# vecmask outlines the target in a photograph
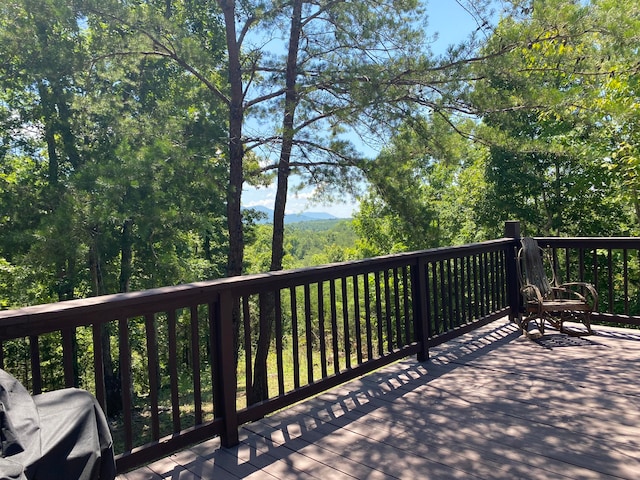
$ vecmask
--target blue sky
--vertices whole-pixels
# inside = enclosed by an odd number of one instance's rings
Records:
[[[478,26],[472,16],[461,7],[456,0],[431,0],[427,6],[429,18],[428,34],[432,35],[437,32],[439,37],[432,47],[435,54],[444,51],[448,45],[462,41]],[[290,192],[287,202],[286,213],[300,213],[306,211],[320,211],[329,213],[341,218],[349,218],[357,207],[357,203],[352,198],[343,203],[336,202],[329,205],[321,204],[312,204],[309,200],[313,193],[310,189],[298,193]],[[243,206],[250,207],[261,205],[273,209],[275,194],[275,184],[270,187],[262,188],[245,187],[243,194]],[[376,153],[372,151],[366,155],[373,155]],[[295,185],[295,178],[290,182]]]

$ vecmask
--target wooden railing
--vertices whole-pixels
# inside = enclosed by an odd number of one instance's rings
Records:
[[[553,256],[556,270],[560,281],[584,281],[594,284],[599,294],[599,308],[592,318],[596,322],[605,322],[617,324],[640,326],[640,238],[595,238],[537,238],[539,245],[553,249]]]
[[[178,450],[194,442],[220,435],[223,445],[234,445],[238,440],[238,426],[411,354],[426,361],[430,347],[505,315],[517,316],[520,301],[515,273],[516,238],[504,239],[450,248],[442,248],[298,270],[275,272],[24,308],[0,313],[0,365],[20,379],[34,393],[75,385],[93,392],[109,415],[116,448],[118,470],[123,471]],[[556,250],[559,263],[568,256],[569,274],[575,269],[574,248],[586,267],[578,272],[596,272],[598,283],[624,272],[621,295],[611,286],[604,290],[609,302],[606,320],[633,323],[638,292],[638,241],[634,239],[593,239],[594,243],[574,244],[571,239],[543,239]],[[606,259],[604,270],[586,268],[594,251],[598,261]],[[518,229],[511,225],[507,229],[508,238],[518,236]]]

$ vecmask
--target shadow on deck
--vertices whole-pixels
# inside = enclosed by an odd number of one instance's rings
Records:
[[[595,336],[571,338],[551,330],[538,342],[522,338],[516,326],[503,319],[432,349],[430,362],[419,363],[412,357],[241,428],[239,447],[223,449],[215,438],[117,478],[122,479],[229,479],[246,478],[267,479],[410,478],[573,479],[640,478],[640,388],[637,363],[640,358],[640,331],[594,326]]]

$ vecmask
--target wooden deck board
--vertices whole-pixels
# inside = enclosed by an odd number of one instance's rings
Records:
[[[118,478],[122,480],[165,479],[362,479],[422,478],[445,479],[529,479],[569,478],[592,479],[640,479],[640,386],[637,363],[640,358],[640,331],[594,327],[597,334],[587,337],[569,337],[550,330],[537,342],[521,337],[514,325],[501,320],[433,349],[428,363],[407,359],[242,428],[239,447],[222,449],[216,438]]]

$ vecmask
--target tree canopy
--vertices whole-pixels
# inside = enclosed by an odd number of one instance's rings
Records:
[[[238,274],[257,268],[278,269],[291,265],[288,256],[298,248],[286,235],[283,221],[292,174],[323,196],[360,194],[354,226],[359,236],[354,248],[316,256],[316,261],[366,256],[485,239],[499,235],[503,220],[520,219],[529,233],[557,235],[634,235],[639,228],[638,77],[639,6],[629,0],[464,2],[479,24],[470,37],[437,56],[430,51],[429,6],[414,0],[387,2],[271,2],[115,0],[104,1],[16,0],[0,4],[0,229],[0,296],[3,308]],[[240,208],[244,184],[277,184],[274,228],[251,230],[251,216]],[[376,158],[365,158],[357,149],[361,136],[383,144]],[[269,244],[268,261],[258,241]]]
[[[456,103],[444,95],[428,112],[420,112],[420,123],[411,116],[392,144],[376,161],[381,162],[391,154],[395,171],[415,171],[451,164],[451,157],[432,148],[421,158],[410,153],[431,136],[423,134],[425,121],[433,129],[442,118],[474,147],[455,157],[464,174],[438,190],[441,196],[464,185],[462,178],[475,179],[462,205],[456,205],[459,221],[446,230],[452,242],[500,236],[504,220],[520,219],[527,234],[558,235],[633,235],[638,234],[637,159],[634,135],[638,101],[636,88],[638,73],[637,51],[640,14],[637,4],[627,1],[597,1],[539,0],[534,2],[521,2],[513,14],[502,16],[496,27],[479,49],[476,56],[461,64],[459,79],[466,79],[457,92]],[[432,182],[429,176],[402,182],[374,174],[370,196],[357,217],[357,226],[390,218],[392,223],[406,225],[440,217],[447,207],[431,208],[419,192]],[[439,240],[414,227],[399,229],[403,233],[420,231],[424,246],[439,246]],[[383,235],[364,228],[360,231],[372,238]],[[427,196],[431,202],[439,198],[436,192]],[[371,204],[376,204],[375,212],[370,211]]]

